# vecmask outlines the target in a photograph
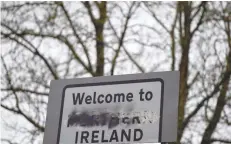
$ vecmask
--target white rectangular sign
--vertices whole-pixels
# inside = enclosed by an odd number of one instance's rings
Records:
[[[47,119],[43,144],[78,144],[95,143],[99,144],[138,143],[171,142],[176,141],[177,131],[177,118],[178,104],[179,82],[179,72],[163,72],[159,73],[133,74],[132,75],[114,76],[87,78],[60,80],[52,81],[48,107]]]
[[[63,95],[63,108],[60,133],[60,144],[89,143],[118,143],[149,142],[158,141],[161,124],[160,118],[161,112],[161,100],[162,90],[164,85],[161,79],[151,79],[147,80],[139,80],[129,81],[98,83],[83,85],[72,85],[65,87]],[[68,138],[66,135],[68,132]]]

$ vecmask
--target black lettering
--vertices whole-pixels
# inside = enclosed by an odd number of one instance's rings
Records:
[[[92,98],[89,94],[85,99],[85,103],[87,104],[91,104]]]
[[[96,92],[94,92],[93,100],[93,104],[96,104]]]
[[[86,144],[87,142],[88,144],[88,140],[89,132],[88,131],[82,131],[81,136],[81,142],[82,144],[84,139]]]
[[[121,142],[125,141],[124,140],[124,136],[126,139],[126,141],[130,141],[131,135],[131,129],[128,130],[128,135],[124,129],[122,129],[121,134]]]
[[[135,119],[139,125],[140,124],[140,120],[138,116],[134,117],[133,116],[132,123],[133,124],[135,124]]]
[[[151,91],[148,91],[145,95],[146,100],[150,101],[152,99],[153,95]],[[148,96],[149,95],[151,96]]]
[[[128,93],[126,99],[129,103],[130,102],[133,100],[133,94],[132,93]]]
[[[111,135],[110,141],[108,142],[112,142],[112,140],[116,140],[117,143],[118,141],[117,131],[115,130],[114,129]]]
[[[130,119],[128,117],[124,117],[123,119],[122,117],[122,123],[127,124],[129,124],[129,121],[125,121]]]
[[[109,103],[112,101],[112,95],[111,94],[107,94],[105,98],[105,100],[108,104]],[[108,100],[108,98],[109,98],[109,99]]]
[[[100,140],[96,140],[94,139],[98,139],[98,135],[99,131],[92,131],[92,138],[91,143],[98,143],[99,141]],[[96,136],[96,134],[97,134],[97,135]]]
[[[142,139],[143,135],[143,131],[140,129],[134,129],[134,141],[140,141]],[[139,133],[139,137],[136,136],[138,136],[137,131]]]
[[[77,96],[73,93],[72,97],[73,95],[73,103],[75,106],[78,100],[80,105],[81,104],[82,104],[84,97],[85,93],[82,93],[82,97],[80,99],[80,93],[77,94]]]
[[[142,96],[144,93],[142,88],[139,93],[140,95],[140,101],[144,101],[144,98]]]
[[[100,100],[101,97],[104,98],[104,94],[103,96],[102,94],[98,96],[98,103],[100,103],[100,104],[104,102],[103,100]]]
[[[102,134],[101,141],[102,143],[107,142],[109,141],[107,140],[105,140],[104,137],[105,131],[103,129]]]
[[[114,94],[114,102],[121,102],[121,98],[123,103],[125,100],[125,95],[122,93],[116,93],[118,94]]]
[[[77,144],[78,142],[78,132],[76,132],[75,143]]]

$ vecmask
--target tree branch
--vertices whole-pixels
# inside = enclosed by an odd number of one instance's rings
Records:
[[[147,2],[144,2],[144,4],[147,8],[148,10],[156,21],[163,27],[166,32],[170,33],[170,32],[166,26],[164,24],[159,18],[157,18],[156,14],[153,12],[147,4]]]
[[[79,35],[75,29],[75,28],[71,19],[67,11],[64,6],[63,1],[60,5],[65,14],[66,17],[72,29],[75,36],[79,42],[82,46],[85,54],[87,58],[88,62],[89,71],[93,71],[93,70],[90,58],[87,47],[86,46]]]
[[[10,36],[10,34],[6,34],[2,32],[0,33],[7,38],[8,38],[15,41],[16,42],[21,45],[28,50],[34,54],[40,57],[48,68],[55,79],[59,79],[58,75],[55,72],[47,60],[38,50],[32,43],[27,40],[21,35],[7,25],[3,23],[0,24],[8,29],[14,34],[22,39],[29,45],[34,49],[32,51],[29,47],[22,43],[18,40],[17,39]]]
[[[46,34],[42,33],[38,33],[30,31],[23,31],[20,33],[18,33],[18,35],[22,35],[23,36],[28,35],[42,37],[47,37],[59,40],[60,41],[66,45],[71,51],[74,56],[74,57],[86,70],[87,71],[93,76],[95,75],[94,72],[89,69],[89,68],[83,61],[80,57],[75,51],[74,47],[73,46],[67,39],[67,38],[61,35]],[[8,36],[10,36],[9,34],[5,34],[1,32],[2,34],[3,35],[4,35],[9,38],[17,42],[18,43],[19,43],[25,47],[33,53],[35,53],[25,45],[20,42],[16,39],[11,37]]]
[[[18,109],[11,108],[1,103],[1,107],[9,111],[17,114],[22,116],[33,125],[41,131],[44,132],[45,128],[42,126],[41,126],[30,117],[25,114],[21,109],[19,105],[19,100],[16,92],[14,90],[13,93],[15,97],[16,107]],[[8,82],[9,87],[12,89],[14,89],[12,83],[7,67],[2,56],[1,57],[3,64],[4,67],[6,71],[6,78]]]
[[[178,15],[179,11],[178,4],[176,10],[176,11],[174,19],[170,33],[169,32],[171,39],[171,44],[172,42],[171,49],[172,59],[171,70],[174,71],[175,69],[175,51],[176,47],[175,38],[175,31]]]
[[[134,7],[135,3],[134,1],[129,9],[125,22],[124,27],[122,32],[121,37],[119,40],[119,44],[117,50],[116,48],[116,52],[112,60],[111,70],[110,71],[112,76],[114,73],[114,72],[116,64],[116,60],[119,56],[120,51],[121,47],[123,44],[124,37],[125,37],[128,26],[129,21],[132,15],[132,8]],[[116,32],[109,19],[109,23],[114,32],[115,34]]]
[[[17,110],[13,108],[8,107],[5,105],[1,103],[1,107],[4,108],[4,109],[14,113],[22,116],[28,121],[42,132],[46,131],[44,130],[46,129],[42,126],[41,126],[37,123],[30,117],[28,116],[23,112],[22,112],[21,108],[20,110],[18,106],[17,108],[19,109]]]
[[[199,9],[203,8],[202,13],[198,22],[196,26],[192,31],[190,35],[190,37],[191,39],[194,34],[199,28],[202,24],[203,23],[203,19],[205,15],[206,9],[206,2],[201,2],[201,7],[200,5]],[[197,11],[191,19],[191,22],[192,20],[198,13]]]
[[[231,71],[226,71],[223,76],[221,80],[216,84],[212,92],[201,101],[196,107],[185,119],[183,123],[183,130],[184,130],[186,126],[187,126],[190,121],[190,120],[193,116],[197,114],[197,112],[201,109],[199,108],[203,107],[204,103],[210,99],[216,94],[219,92],[220,88],[220,87],[230,76],[231,75]]]
[[[49,93],[44,92],[40,92],[33,90],[26,89],[20,88],[13,88],[15,89],[9,88],[1,88],[1,91],[10,91],[21,92],[25,92],[34,94],[39,95],[49,96]]]
[[[226,96],[228,89],[229,83],[231,76],[231,45],[229,45],[229,42],[228,42],[229,52],[226,58],[227,60],[226,69],[226,73],[230,72],[229,73],[229,74],[224,82],[223,84],[222,82],[222,88],[220,92],[220,94],[218,98],[214,112],[212,117],[204,132],[202,139],[201,144],[208,144],[206,143],[210,142],[211,137],[220,119],[222,111],[226,103]],[[228,41],[230,41],[231,41],[230,34],[231,33],[230,29],[226,28],[225,31],[228,31],[227,36]],[[226,24],[225,20],[224,23]],[[229,26],[229,21],[228,24]]]
[[[231,140],[226,139],[212,138],[211,137],[210,143],[212,143],[217,142],[230,144],[231,142]]]
[[[87,10],[91,20],[94,25],[96,24],[96,20],[92,12],[92,9],[90,4],[87,0],[86,2],[82,2],[85,7]],[[97,6],[99,7],[100,5],[98,2]]]

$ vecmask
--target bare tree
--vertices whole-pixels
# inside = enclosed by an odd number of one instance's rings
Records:
[[[99,2],[82,2],[78,3],[50,2],[38,2],[34,3],[24,2],[19,3],[13,2],[9,3],[2,3],[2,14],[1,31],[2,45],[4,49],[1,57],[3,72],[2,78],[3,82],[2,90],[3,94],[1,106],[3,109],[20,116],[24,119],[31,125],[28,129],[20,134],[26,137],[19,143],[23,142],[27,143],[29,142],[34,143],[36,137],[44,132],[45,118],[46,108],[47,104],[50,80],[54,79],[69,78],[85,76],[93,76],[112,75],[119,72],[123,69],[131,69],[128,65],[137,67],[137,71],[145,72],[138,63],[135,58],[133,53],[128,50],[126,44],[131,43],[133,38],[128,41],[124,38],[129,38],[127,33],[131,33],[133,27],[129,25],[140,4],[139,2],[124,2],[119,4],[115,3]],[[12,127],[14,131],[22,130],[22,128],[17,129]],[[111,15],[116,12],[119,17]],[[76,8],[69,8],[74,4]],[[127,60],[127,63],[122,66]]]
[[[151,3],[146,3],[147,10],[152,15],[154,20],[162,27],[164,31],[168,33],[170,41],[169,49],[171,50],[171,57],[172,61],[171,68],[174,71],[176,62],[176,49],[178,48],[180,52],[179,58],[180,84],[179,106],[178,129],[178,143],[182,142],[191,143],[193,140],[191,136],[183,141],[182,138],[183,134],[188,133],[190,130],[195,132],[196,129],[192,129],[189,124],[193,125],[193,123],[205,123],[205,129],[201,128],[204,124],[200,125],[198,137],[202,136],[201,142],[197,141],[196,143],[210,143],[214,142],[212,136],[215,132],[216,126],[221,120],[221,115],[225,110],[229,111],[231,110],[225,109],[225,105],[230,105],[227,100],[230,82],[230,64],[231,66],[230,57],[230,33],[229,29],[230,25],[230,11],[227,10],[230,6],[230,3],[219,3],[226,8],[221,9],[221,7],[216,5],[218,3],[202,2],[198,3],[190,2],[178,2],[170,5],[175,11],[171,25],[167,26],[158,16],[155,9],[156,4]],[[202,121],[198,122],[197,114],[202,117]],[[201,57],[195,56],[198,50]],[[199,112],[205,108],[205,113]],[[210,109],[210,116],[208,116],[208,109]],[[231,141],[225,138],[226,143]],[[224,23],[224,27],[221,29],[222,23]],[[223,47],[223,52],[222,48],[218,48],[216,46]],[[211,25],[215,26],[213,28],[209,27]],[[219,40],[220,44],[216,45]],[[223,137],[224,133],[219,136]],[[213,101],[210,105],[209,101]],[[184,130],[188,127],[188,131]],[[213,14],[216,14],[215,18]],[[190,55],[192,56],[190,61]],[[200,62],[200,58],[203,60]],[[217,35],[218,32],[220,36]],[[227,120],[231,118],[227,118]],[[220,139],[221,143],[222,139]]]
[[[16,132],[14,136],[3,137],[2,142],[7,143],[40,143],[44,130],[50,80],[54,79],[73,78],[78,77],[112,75],[119,74],[169,70],[180,70],[180,83],[178,129],[178,136],[177,143],[230,143],[231,123],[231,88],[230,84],[231,66],[231,2],[225,2],[2,2],[1,37],[2,52],[1,59],[2,69],[1,106],[3,112],[18,119],[17,123],[2,116],[5,128],[12,133]]]

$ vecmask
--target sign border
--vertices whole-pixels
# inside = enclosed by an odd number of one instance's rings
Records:
[[[163,112],[164,94],[164,80],[161,78],[153,78],[149,79],[142,79],[132,80],[116,81],[102,82],[90,83],[74,84],[66,85],[63,89],[62,95],[61,106],[59,120],[57,139],[57,144],[59,144],[60,140],[61,125],[62,123],[63,109],[65,94],[65,92],[67,88],[80,87],[95,86],[108,85],[125,84],[138,83],[151,82],[155,82],[157,81],[161,83],[161,90],[160,107],[160,112],[159,127],[159,131],[158,142],[161,142],[162,136],[162,130]]]

